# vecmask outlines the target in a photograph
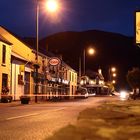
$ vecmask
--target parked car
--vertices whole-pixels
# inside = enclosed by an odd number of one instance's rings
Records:
[[[75,97],[76,98],[88,98],[89,95],[88,92],[87,88],[79,87],[76,92]]]

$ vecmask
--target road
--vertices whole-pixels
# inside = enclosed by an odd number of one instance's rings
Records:
[[[41,140],[54,134],[54,132],[67,125],[76,123],[77,118],[79,113],[80,112],[86,108],[100,105],[103,102],[109,100],[114,100],[114,97],[91,97],[87,99],[69,101],[65,102],[50,102],[34,104],[26,105],[21,105],[20,103],[4,104],[0,104],[0,140]]]

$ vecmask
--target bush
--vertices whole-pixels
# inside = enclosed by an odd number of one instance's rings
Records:
[[[2,95],[1,98],[1,102],[3,103],[7,103],[12,102],[12,96],[10,95]]]

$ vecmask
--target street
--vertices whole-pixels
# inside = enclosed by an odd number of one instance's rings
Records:
[[[117,98],[111,97],[91,97],[87,99],[86,99],[66,101],[60,102],[50,102],[40,103],[36,104],[34,103],[27,105],[21,105],[20,102],[16,103],[0,104],[0,140],[41,140],[54,134],[54,132],[65,126],[69,124],[73,124],[76,122],[78,114],[84,109],[100,105],[103,102],[110,100],[110,101],[115,99]]]

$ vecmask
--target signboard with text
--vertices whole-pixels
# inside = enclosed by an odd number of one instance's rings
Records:
[[[135,20],[135,43],[138,45],[140,45],[140,11],[136,11]]]
[[[50,58],[48,63],[52,66],[56,66],[60,64],[61,62],[61,60],[60,59],[56,57],[51,57],[53,58]]]

